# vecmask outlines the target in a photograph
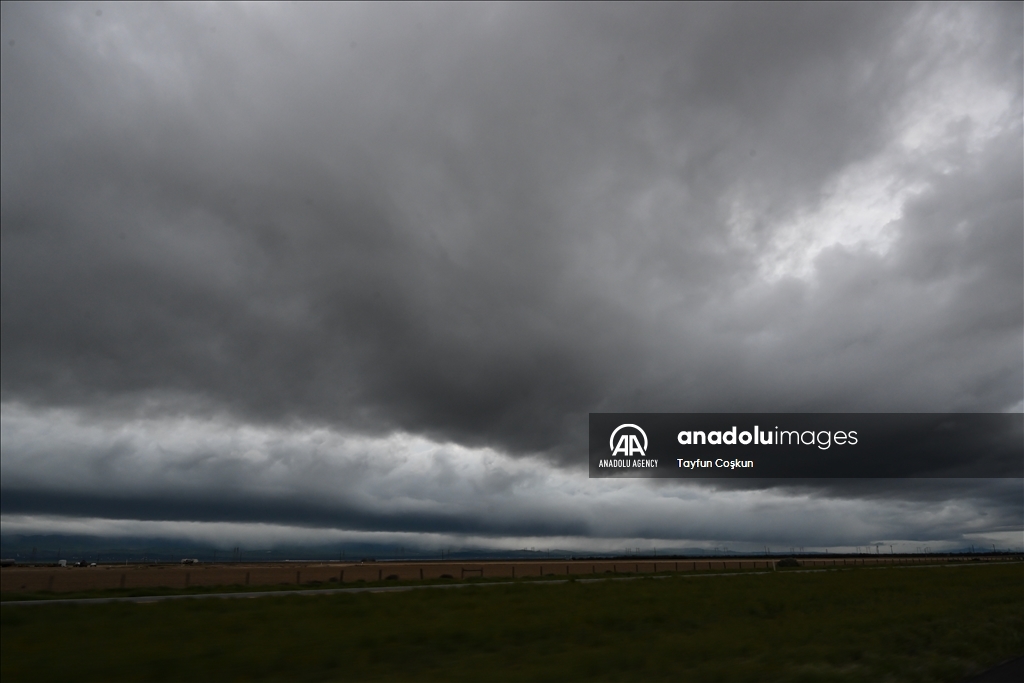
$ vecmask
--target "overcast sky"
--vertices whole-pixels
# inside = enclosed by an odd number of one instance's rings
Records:
[[[978,540],[1024,544],[1024,497],[1020,480],[735,487],[587,478],[587,414],[600,411],[793,412],[1020,412],[1024,407],[1024,137],[1022,130],[1024,8],[1009,2],[993,4],[202,4],[2,3],[1,180],[2,192],[0,515],[3,533],[143,534],[263,543],[353,538],[502,547],[852,546],[883,542],[955,548]]]

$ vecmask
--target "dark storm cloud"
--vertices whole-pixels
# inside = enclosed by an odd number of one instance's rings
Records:
[[[0,307],[3,401],[8,405],[69,408],[96,419],[220,415],[251,424],[310,425],[383,436],[396,431],[582,466],[589,411],[1000,411],[1020,405],[1024,368],[1021,88],[1022,13],[1018,5],[801,4],[673,5],[198,5],[51,5],[3,4]]]
[[[94,495],[59,492],[48,490],[15,489],[4,491],[2,511],[21,514],[39,514],[116,519],[153,520],[201,520],[207,522],[263,523],[270,519],[279,524],[318,528],[343,528],[367,531],[386,531],[479,534],[491,536],[529,536],[586,535],[590,530],[582,519],[505,519],[473,517],[454,510],[436,514],[392,512],[385,509],[365,510],[351,507],[337,501],[312,502],[299,492],[277,499],[262,497],[255,506],[253,492],[248,491],[236,496],[184,495],[180,492],[170,492],[162,496],[136,495],[117,496],[105,491]]]
[[[520,450],[555,450],[579,439],[578,421],[587,411],[615,406],[694,408],[706,401],[767,409],[784,391],[786,407],[911,408],[959,407],[998,409],[1019,398],[1020,295],[1019,145],[993,144],[995,159],[944,181],[979,189],[933,194],[920,230],[911,215],[905,235],[931,244],[900,244],[888,263],[843,252],[830,255],[822,292],[794,283],[757,292],[761,321],[716,320],[712,311],[751,264],[749,254],[727,249],[720,198],[734,183],[756,183],[767,214],[819,199],[821,180],[882,146],[915,69],[936,46],[910,31],[921,52],[893,47],[917,15],[907,7],[605,8],[502,7],[425,10],[279,8],[255,17],[240,9],[111,8],[99,18],[83,5],[67,8],[7,6],[4,76],[3,337],[5,399],[89,404],[139,392],[180,391],[264,420],[298,416],[359,427],[402,428]],[[672,221],[624,224],[615,208],[666,176],[691,196]],[[916,320],[903,321],[906,303],[885,301],[905,278],[940,283],[965,273],[973,279]],[[988,364],[951,383],[930,356],[889,375],[927,337],[942,361]],[[587,175],[609,174],[605,197],[579,197]],[[768,331],[782,335],[778,348],[744,349],[752,336]],[[655,316],[664,292],[646,292],[657,284],[683,299]],[[944,244],[961,218],[970,222],[961,244]],[[958,215],[978,210],[980,191],[994,195],[985,215]],[[982,15],[984,29],[1005,25],[994,10]],[[910,386],[893,399],[887,384]],[[796,323],[799,336],[773,327]]]
[[[26,516],[45,518],[29,525],[46,528],[46,516],[75,520],[77,528],[109,527],[111,520],[157,523],[191,522],[249,527],[248,537],[267,524],[330,534],[353,529],[365,534],[447,535],[473,538],[486,545],[508,543],[512,539],[574,539],[574,547],[597,549],[627,538],[659,543],[720,543],[855,546],[888,539],[963,544],[967,535],[1020,533],[1021,480],[864,480],[789,482],[756,481],[761,490],[730,489],[727,482],[647,482],[589,479],[544,462],[397,435],[385,439],[354,437],[320,429],[283,429],[225,424],[223,419],[86,420],[73,411],[8,407],[2,423],[0,473],[4,486],[0,506],[6,530],[24,526]],[[51,530],[68,524],[50,521]]]

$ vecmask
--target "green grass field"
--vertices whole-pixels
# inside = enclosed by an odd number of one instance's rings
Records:
[[[190,600],[143,604],[5,606],[0,609],[0,675],[4,682],[39,680],[459,680],[886,681],[959,681],[1011,657],[1024,654],[1024,564],[897,569],[893,568],[723,576],[694,576],[588,583],[508,583],[497,586],[395,593]]]

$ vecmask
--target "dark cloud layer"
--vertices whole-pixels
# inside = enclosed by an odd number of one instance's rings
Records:
[[[342,501],[312,501],[298,493],[282,498],[261,497],[255,506],[253,494],[210,496],[208,491],[196,496],[174,492],[159,495],[143,494],[113,495],[109,492],[91,495],[39,490],[14,490],[4,491],[3,505],[5,510],[23,514],[41,514],[74,517],[81,516],[112,519],[157,520],[200,520],[211,522],[261,523],[271,520],[279,524],[307,527],[336,528],[351,528],[369,531],[433,532],[495,536],[585,536],[594,532],[583,519],[554,518],[538,519],[536,515],[523,514],[521,518],[503,520],[493,517],[476,517],[454,511],[432,514],[359,509]]]
[[[689,542],[779,545],[855,546],[884,540],[964,542],[968,535],[981,533],[1005,543],[1000,535],[1019,533],[1023,493],[1019,479],[751,481],[708,480],[696,485],[668,481],[592,480],[538,461],[434,444],[427,440],[398,436],[383,440],[339,435],[326,430],[231,427],[218,420],[83,421],[72,412],[8,408],[3,425],[2,495],[0,506],[6,525],[38,528],[55,515],[66,521],[47,524],[66,527],[70,520],[132,520],[157,523],[188,521],[256,527],[245,534],[253,537],[265,523],[322,531],[359,530],[365,534],[385,534],[469,536],[491,545],[527,538],[574,538],[573,547],[592,548],[628,538],[664,544]]]
[[[1020,406],[1024,379],[1024,225],[1021,122],[1022,12],[1019,5],[738,4],[734,5],[114,6],[3,4],[1,233],[0,238],[0,389],[5,404],[72,408],[98,417],[224,414],[250,424],[311,424],[368,434],[406,433],[581,466],[590,411],[1001,411]]]

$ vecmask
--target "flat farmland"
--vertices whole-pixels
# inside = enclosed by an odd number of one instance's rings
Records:
[[[861,566],[813,571],[753,572],[730,576],[681,573],[656,580],[546,582],[527,579],[459,590],[265,597],[257,600],[192,600],[137,604],[3,606],[0,610],[0,673],[4,681],[57,680],[478,680],[959,681],[1024,652],[1024,564],[969,563],[947,566]]]
[[[166,564],[106,565],[91,567],[7,567],[0,569],[0,593],[7,600],[25,597],[43,597],[47,594],[76,594],[94,591],[127,591],[136,593],[150,589],[173,589],[186,591],[214,587],[294,587],[389,581],[413,582],[446,579],[511,579],[657,573],[774,570],[778,560],[762,558],[697,560],[555,560],[532,562],[394,562],[350,563],[283,563],[171,565]],[[804,568],[828,568],[925,564],[950,561],[950,559],[924,556],[869,557],[852,558],[802,558],[799,562]]]

